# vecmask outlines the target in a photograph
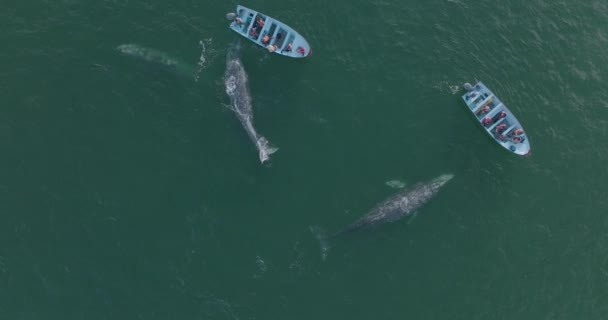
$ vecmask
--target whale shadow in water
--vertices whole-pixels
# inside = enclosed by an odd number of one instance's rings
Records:
[[[331,241],[343,235],[359,231],[373,228],[384,224],[394,222],[402,219],[406,217],[414,218],[418,209],[419,209],[432,199],[445,184],[453,178],[453,174],[443,174],[427,182],[417,184],[412,187],[397,193],[377,204],[365,215],[344,228],[330,235],[326,235],[323,229],[317,226],[309,226],[310,230],[320,243],[322,260],[325,260],[331,247]]]
[[[230,104],[229,108],[233,111],[258,151],[260,162],[266,165],[270,160],[270,155],[276,152],[278,148],[272,146],[264,136],[258,134],[254,126],[254,121],[250,91],[249,90],[248,77],[240,58],[241,45],[238,41],[228,49],[225,74],[224,79],[226,93],[230,99]]]

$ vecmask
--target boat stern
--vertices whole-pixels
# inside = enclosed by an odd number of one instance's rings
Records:
[[[515,154],[523,156],[527,156],[531,154],[531,150],[530,145],[528,140],[526,138],[526,140],[520,143],[508,143],[510,144],[503,146],[507,149]]]

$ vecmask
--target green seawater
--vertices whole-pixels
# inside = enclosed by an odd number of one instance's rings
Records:
[[[0,13],[0,320],[130,319],[467,319],[605,319],[608,314],[608,174],[605,168],[608,157],[608,1],[337,0],[332,1],[258,0],[241,3],[287,23],[307,38],[315,53],[302,61],[271,54],[228,29],[225,13],[236,10],[234,1],[23,0],[3,2]],[[455,177],[411,219],[337,239],[324,262],[311,225],[332,232],[341,229],[396,192],[448,172]],[[485,134],[461,101],[463,82],[482,81],[504,101],[526,129],[533,151],[527,158],[509,154]],[[230,108],[224,85],[227,50],[236,42],[242,42],[242,60],[249,77],[256,129],[279,149],[268,166],[261,165],[254,147]],[[128,44],[147,51],[123,53],[119,46]]]

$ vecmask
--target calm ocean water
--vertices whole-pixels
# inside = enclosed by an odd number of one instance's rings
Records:
[[[577,319],[604,319],[608,313],[608,230],[607,204],[608,72],[608,2],[599,0],[573,1],[516,0],[334,1],[259,0],[242,3],[288,23],[306,37],[315,51],[312,57],[299,61],[271,55],[229,30],[224,15],[236,7],[233,1],[30,1],[0,5],[0,97],[0,319]],[[398,189],[390,187],[426,181],[446,172],[456,176],[413,218],[337,240],[325,262],[321,260],[319,244],[308,227],[317,226],[331,232],[351,223]],[[532,156],[519,158],[501,149],[476,125],[460,99],[462,83],[482,80],[504,100],[526,129],[532,144]],[[239,40],[243,45],[242,60],[248,73],[257,129],[279,148],[270,166],[260,166],[255,149],[227,105],[223,79],[228,47]],[[121,44],[136,51],[130,55],[120,51]]]

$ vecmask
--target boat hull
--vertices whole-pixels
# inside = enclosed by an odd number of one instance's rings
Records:
[[[312,54],[311,47],[303,36],[283,22],[264,14],[240,5],[238,5],[236,11],[236,16],[231,22],[229,28],[258,45],[265,48],[270,52],[293,58],[304,58]]]
[[[500,99],[488,88],[480,81],[473,86],[467,83],[464,86],[467,91],[462,97],[469,110],[490,137],[497,143],[512,153],[520,155],[528,155],[531,151],[529,138],[520,123],[514,115]]]

